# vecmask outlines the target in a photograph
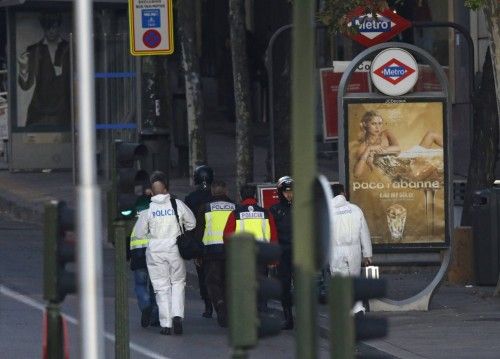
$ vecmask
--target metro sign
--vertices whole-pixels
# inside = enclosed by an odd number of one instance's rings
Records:
[[[347,26],[356,30],[356,34],[346,34],[351,38],[364,46],[369,47],[389,40],[412,25],[411,22],[393,12],[392,10],[388,8],[381,12],[375,14],[375,18],[371,13],[365,13],[365,7],[361,6],[356,8],[346,16],[349,20]]]
[[[394,58],[393,58],[377,69],[372,72],[378,76],[394,85],[398,84],[400,82],[415,72],[415,70],[406,65],[400,61]]]
[[[405,94],[413,89],[418,79],[418,65],[415,59],[410,52],[400,48],[388,48],[378,53],[373,60],[371,66],[371,77],[373,85],[382,93],[391,96],[399,96]]]

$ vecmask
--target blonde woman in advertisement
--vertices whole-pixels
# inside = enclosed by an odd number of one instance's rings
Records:
[[[356,162],[353,171],[353,175],[357,178],[361,176],[367,168],[371,171],[375,168],[373,162],[375,155],[386,155],[391,154],[402,158],[415,157],[426,157],[430,155],[435,155],[434,147],[443,148],[443,140],[442,136],[432,131],[427,131],[418,145],[405,152],[401,152],[399,141],[388,129],[383,129],[383,119],[376,111],[368,111],[363,116],[360,123],[361,131],[359,140],[360,146],[355,154]]]
[[[398,140],[393,133],[383,127],[383,119],[376,111],[368,111],[363,116],[360,123],[361,131],[359,139],[360,146],[355,155],[356,161],[353,172],[354,177],[359,177],[364,173],[367,168],[371,170],[374,168],[373,161],[375,154],[400,154],[400,146]]]

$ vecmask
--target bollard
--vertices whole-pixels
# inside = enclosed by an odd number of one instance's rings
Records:
[[[114,235],[115,241],[115,297],[115,357],[122,359],[129,359],[130,355],[129,344],[128,300],[127,276],[126,257],[126,247],[127,243],[126,239],[129,233],[127,231],[128,227],[126,221],[115,221],[115,231]]]

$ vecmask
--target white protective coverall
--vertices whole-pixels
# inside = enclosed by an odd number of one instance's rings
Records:
[[[136,227],[136,236],[141,238],[148,237],[149,241],[146,251],[146,260],[149,274],[156,296],[156,300],[159,310],[160,326],[172,328],[172,318],[178,316],[184,318],[184,306],[186,275],[185,263],[180,255],[176,242],[176,237],[181,234],[170,200],[170,194],[160,194],[152,197],[149,209],[141,212]],[[181,201],[176,199],[178,213],[180,222],[186,230],[193,230],[196,224],[196,220],[190,209]]]
[[[362,257],[372,257],[372,246],[368,226],[361,209],[357,206],[347,201],[344,195],[337,195],[332,199],[333,207],[333,213],[331,214],[330,223],[332,236],[331,241],[330,264],[330,271],[332,275],[353,276],[360,276]],[[354,307],[353,312],[364,311],[364,308],[360,302],[357,302]]]

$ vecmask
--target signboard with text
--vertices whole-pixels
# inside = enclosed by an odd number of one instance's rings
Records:
[[[373,14],[365,12],[365,7],[361,6],[356,8],[346,16],[349,20],[348,27],[353,28],[354,32],[346,34],[351,38],[364,46],[369,47],[389,40],[398,34],[411,26],[411,22],[400,16],[392,10],[388,8],[373,16]]]
[[[346,118],[345,129],[347,184],[351,202],[359,206],[364,212],[370,231],[373,244],[393,247],[430,246],[447,246],[446,226],[447,184],[447,157],[444,147],[446,106],[442,100],[363,100],[346,102],[344,107]]]
[[[338,104],[337,106],[338,87],[342,76],[350,61],[333,61],[333,68],[326,68],[320,69],[320,76],[321,94],[323,114],[323,138],[324,142],[335,141],[338,137]],[[351,77],[348,87],[348,92],[369,92],[370,86],[368,75],[370,66],[369,62],[363,62]]]
[[[129,0],[129,16],[130,38],[130,53],[135,56],[152,55],[169,55],[174,52],[173,29],[173,21],[172,0]]]

